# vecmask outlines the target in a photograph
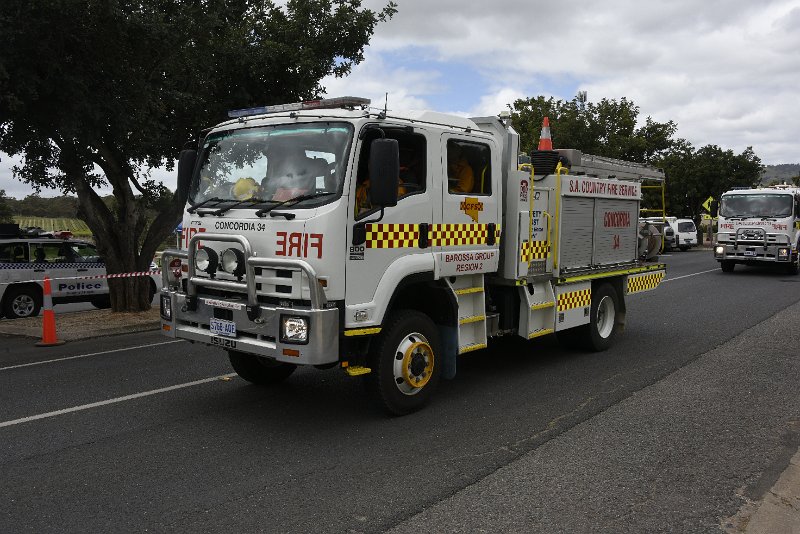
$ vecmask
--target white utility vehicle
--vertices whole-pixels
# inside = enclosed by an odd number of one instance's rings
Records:
[[[774,186],[769,188],[747,189],[737,189],[726,192],[720,198],[718,213],[718,230],[715,236],[714,257],[719,261],[724,272],[732,272],[737,263],[752,265],[776,264],[783,265],[788,273],[793,274],[800,272],[800,256],[798,252],[800,237],[800,189],[787,186]]]
[[[505,116],[466,118],[433,112],[398,114],[370,110],[366,99],[347,97],[230,112],[233,119],[205,132],[197,148],[182,151],[178,171],[180,184],[190,186],[181,249],[163,252],[164,284],[161,295],[162,329],[166,335],[226,348],[235,372],[252,383],[265,384],[285,379],[299,365],[342,368],[351,376],[363,375],[376,401],[391,413],[402,414],[420,408],[430,397],[440,378],[454,378],[459,355],[485,348],[490,338],[511,335],[529,339],[550,334],[595,351],[608,348],[624,324],[627,295],[657,288],[665,274],[665,266],[638,262],[638,219],[642,178],[663,179],[663,171],[642,165],[586,155],[576,150],[535,151],[532,155],[533,174],[518,170],[519,137]]]

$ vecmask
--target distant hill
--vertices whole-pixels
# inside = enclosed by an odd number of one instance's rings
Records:
[[[765,166],[765,170],[761,182],[764,186],[774,181],[781,183],[792,183],[792,177],[800,176],[800,163],[795,164],[787,164],[769,165]]]

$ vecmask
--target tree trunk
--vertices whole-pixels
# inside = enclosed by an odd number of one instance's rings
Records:
[[[133,169],[111,149],[104,147],[100,150],[102,157],[94,162],[105,171],[106,178],[113,188],[115,203],[113,211],[108,208],[89,182],[82,168],[75,167],[75,173],[70,173],[79,200],[79,213],[94,234],[99,253],[104,260],[108,274],[118,274],[148,271],[157,248],[172,231],[179,220],[187,197],[187,189],[179,189],[168,202],[164,201],[155,219],[148,226],[146,217],[147,201],[144,196],[135,197],[130,184],[134,182],[139,190],[144,192],[135,180]],[[151,279],[149,275],[109,279],[110,301],[113,312],[134,312],[150,310]]]

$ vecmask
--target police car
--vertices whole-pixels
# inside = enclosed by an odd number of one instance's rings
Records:
[[[89,302],[99,308],[110,307],[108,286],[106,278],[91,278],[106,275],[105,265],[93,243],[72,238],[71,232],[58,232],[51,234],[38,231],[20,230],[17,225],[0,225],[0,310],[5,317],[11,319],[38,316],[43,302],[43,281],[46,276],[50,278],[53,304],[81,302]],[[150,289],[150,301],[158,289],[160,277],[151,274]]]

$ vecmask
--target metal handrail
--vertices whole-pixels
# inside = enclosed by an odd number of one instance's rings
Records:
[[[196,233],[189,241],[188,250],[184,251],[167,250],[163,255],[170,259],[176,257],[187,260],[188,266],[187,295],[193,297],[197,295],[196,286],[200,286],[224,290],[240,292],[245,291],[249,306],[257,306],[258,302],[256,290],[255,273],[255,267],[276,267],[291,270],[299,270],[305,273],[309,282],[309,290],[312,309],[324,309],[327,303],[323,288],[320,286],[317,274],[313,267],[303,260],[295,259],[265,258],[257,257],[253,251],[248,239],[243,236],[230,234]],[[241,246],[244,254],[245,265],[244,282],[238,282],[209,279],[197,276],[194,259],[198,241],[209,242],[222,242],[235,243]],[[169,282],[166,270],[162,274],[165,286]]]

